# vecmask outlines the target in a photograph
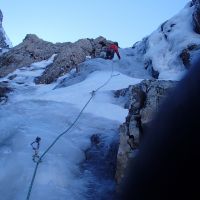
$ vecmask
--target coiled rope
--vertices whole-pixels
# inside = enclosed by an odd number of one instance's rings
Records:
[[[113,75],[113,62],[112,65],[111,74],[110,76],[106,82],[99,87],[95,89],[95,90],[91,92],[91,96],[79,113],[76,118],[73,122],[66,130],[59,134],[56,138],[49,146],[40,157],[36,163],[34,170],[34,171],[29,188],[27,195],[26,200],[29,200],[32,191],[33,185],[35,180],[39,165],[44,157],[62,136],[68,133],[74,126],[81,116],[84,111],[95,95],[96,93],[97,92],[108,84],[114,76],[118,76],[117,75]]]

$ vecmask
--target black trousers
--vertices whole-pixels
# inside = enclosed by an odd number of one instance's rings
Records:
[[[106,55],[106,59],[110,59],[110,60],[114,58],[114,52],[111,50],[107,50]]]

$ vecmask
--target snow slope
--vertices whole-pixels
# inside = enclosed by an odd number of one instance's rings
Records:
[[[144,65],[148,64],[150,68],[152,66],[155,71],[159,72],[159,79],[164,79],[175,80],[180,79],[184,75],[186,70],[180,57],[183,50],[193,46],[197,46],[197,49],[190,52],[191,62],[194,62],[194,54],[199,54],[197,55],[199,58],[200,35],[194,32],[192,15],[194,11],[194,6],[190,7],[191,3],[189,2],[179,13],[159,26],[159,28],[153,32],[148,36],[139,42],[134,45],[134,50],[133,55],[134,53],[138,60],[139,58]]]
[[[40,75],[49,64],[53,62],[54,56],[48,60],[33,64],[29,67],[18,70],[1,80],[10,82],[10,86],[16,89],[9,96],[9,103],[0,107],[0,168],[2,169],[0,173],[0,193],[4,196],[4,200],[18,200],[25,199],[35,165],[32,160],[32,150],[30,144],[39,135],[42,139],[40,152],[42,153],[61,132],[68,128],[79,113],[82,108],[91,96],[91,92],[106,82],[110,77],[112,72],[114,75],[108,84],[99,91],[85,110],[79,121],[73,129],[67,135],[63,136],[43,160],[39,168],[30,199],[36,199],[41,200],[45,198],[49,200],[61,199],[90,199],[89,189],[88,185],[94,182],[98,182],[93,175],[86,170],[81,170],[80,165],[85,159],[85,155],[84,151],[90,147],[90,137],[94,134],[99,134],[104,138],[108,146],[114,139],[118,138],[118,131],[119,125],[125,121],[128,111],[123,108],[122,104],[118,104],[116,99],[113,96],[113,91],[128,87],[129,85],[138,83],[142,80],[140,76],[149,77],[146,71],[132,62],[130,56],[125,56],[128,50],[124,50],[124,59],[120,60],[108,61],[101,59],[90,60],[84,63],[86,68],[82,67],[79,75],[73,72],[60,78],[57,82],[49,85],[35,85],[33,81],[36,76]],[[16,76],[12,81],[8,78],[14,75]],[[106,190],[113,190],[109,188],[110,181]],[[133,76],[129,76],[131,70]],[[140,75],[137,78],[134,74]]]

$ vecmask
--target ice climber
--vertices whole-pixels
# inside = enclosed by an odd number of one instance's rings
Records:
[[[114,57],[115,52],[120,60],[121,58],[118,50],[119,46],[118,48],[118,42],[114,42],[114,43],[108,46],[106,53],[106,59],[108,59],[112,60]]]

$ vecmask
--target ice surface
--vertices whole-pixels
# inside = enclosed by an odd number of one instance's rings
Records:
[[[6,105],[0,106],[0,193],[4,200],[20,200],[25,199],[31,179],[35,165],[32,160],[32,150],[30,144],[38,135],[42,138],[41,143],[40,156],[57,136],[71,125],[83,107],[91,96],[91,92],[102,86],[113,75],[111,80],[102,88],[96,94],[73,129],[67,134],[62,137],[44,158],[39,167],[31,196],[31,199],[44,200],[61,200],[100,199],[97,195],[112,189],[113,180],[106,181],[101,177],[95,176],[96,171],[91,166],[87,165],[88,169],[83,169],[81,166],[85,160],[85,152],[91,145],[90,137],[95,134],[99,134],[105,141],[105,150],[114,140],[118,139],[118,129],[120,124],[124,122],[129,110],[124,109],[122,100],[120,98],[120,104],[113,96],[113,91],[126,88],[130,85],[139,83],[144,79],[151,79],[143,64],[144,59],[152,59],[154,68],[160,72],[159,78],[167,80],[179,80],[186,72],[181,62],[177,57],[180,53],[180,49],[185,48],[186,45],[199,42],[199,35],[193,33],[191,26],[191,14],[193,8],[185,7],[180,13],[164,24],[162,32],[160,28],[151,35],[148,40],[148,49],[142,46],[140,55],[135,55],[135,50],[131,48],[124,49],[120,49],[121,61],[116,56],[113,61],[101,59],[90,59],[80,65],[80,73],[77,73],[73,70],[68,74],[61,77],[54,83],[47,85],[35,85],[34,78],[42,74],[47,66],[53,62],[55,54],[49,59],[17,70],[0,81],[7,81],[14,90],[9,96],[9,100]],[[167,39],[163,34],[167,32]],[[15,76],[12,80],[8,77]],[[198,56],[194,53],[193,57]],[[189,34],[191,37],[185,37]],[[146,53],[145,57],[142,56]]]
[[[124,53],[124,59],[120,60],[109,61],[101,59],[96,59],[85,62],[78,75],[73,70],[70,74],[59,78],[57,82],[47,85],[35,85],[34,78],[42,74],[45,69],[53,61],[55,54],[50,60],[35,63],[30,66],[19,69],[1,80],[8,81],[10,85],[14,88],[14,92],[9,95],[9,100],[7,104],[0,107],[0,168],[2,169],[0,173],[0,194],[4,196],[4,200],[18,200],[25,199],[35,165],[32,160],[32,150],[30,144],[38,135],[42,138],[41,143],[40,156],[57,136],[71,125],[82,108],[91,96],[91,92],[105,83],[110,78],[111,74],[114,75],[108,84],[99,91],[85,110],[79,121],[72,130],[68,134],[64,135],[45,157],[39,167],[31,196],[34,199],[63,200],[67,198],[71,200],[90,199],[89,191],[92,189],[90,183],[99,183],[92,174],[81,170],[80,164],[85,160],[85,151],[91,146],[90,137],[94,134],[99,134],[109,143],[118,137],[118,129],[120,124],[124,122],[128,112],[123,106],[116,103],[113,97],[113,91],[124,88],[142,81],[142,74],[148,77],[147,73],[143,68],[133,64],[130,70],[128,66],[130,65],[129,57],[125,55],[126,50]],[[108,189],[113,183],[111,179],[103,184],[99,191]],[[12,80],[8,79],[12,75],[17,76]],[[137,78],[136,74],[140,74]],[[107,188],[104,184],[108,184]]]

